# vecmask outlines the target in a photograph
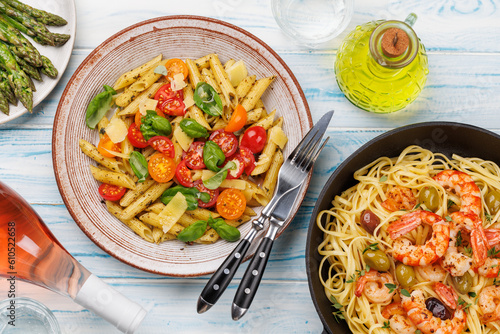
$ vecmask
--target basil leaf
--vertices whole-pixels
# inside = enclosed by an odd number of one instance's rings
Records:
[[[160,65],[158,66],[154,69],[154,73],[159,74],[166,76],[167,76],[168,72],[168,71],[164,65]]]
[[[205,203],[207,203],[209,202],[211,197],[209,193],[203,192],[199,192],[196,196],[198,199]]]
[[[202,236],[205,232],[207,228],[207,222],[205,221],[199,220],[201,221],[196,221],[196,222],[187,227],[178,234],[177,239],[183,242],[191,242],[196,240]]]
[[[139,179],[138,182],[144,182],[148,176],[149,175],[148,168],[148,164],[146,159],[141,153],[137,151],[133,151],[132,153],[131,151],[129,162],[131,167],[135,174]]]
[[[145,140],[149,140],[151,138],[155,136],[167,136],[171,134],[172,130],[170,122],[167,119],[156,114],[156,111],[148,110],[146,115],[141,118],[141,122],[140,130]]]
[[[118,94],[111,86],[103,85],[105,91],[100,93],[93,98],[89,104],[86,111],[86,124],[89,128],[94,129],[99,122],[111,108],[113,101],[113,95]]]
[[[218,94],[212,86],[204,82],[199,82],[195,89],[193,98],[196,105],[202,110],[206,113],[212,116],[218,116],[222,115],[222,100]]]
[[[203,148],[203,160],[207,168],[212,171],[217,172],[222,169],[218,166],[225,162],[225,156],[222,150],[215,142],[211,141],[207,141]]]
[[[177,192],[181,192],[185,196],[188,207],[187,208],[188,211],[195,210],[198,206],[198,194],[200,193],[198,189],[193,187],[189,188],[178,185],[168,189],[163,193],[161,197],[161,201],[166,205],[168,204],[177,193]]]
[[[226,179],[228,171],[228,169],[232,169],[233,171],[236,167],[236,165],[233,161],[229,161],[222,169],[209,179],[202,181],[205,186],[205,187],[211,190],[217,189],[220,185],[222,181]]]
[[[194,138],[198,138],[202,137],[204,138],[208,137],[208,130],[200,124],[195,120],[190,118],[185,118],[180,122],[180,126],[181,128],[189,137]]]
[[[215,219],[215,220],[210,217],[208,221],[209,226],[213,228],[218,234],[222,239],[232,242],[239,240],[240,236],[240,231],[236,228],[232,226],[227,224],[224,219],[219,218]]]

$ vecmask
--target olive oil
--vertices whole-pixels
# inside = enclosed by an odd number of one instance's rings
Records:
[[[374,21],[358,26],[348,35],[339,49],[335,63],[336,78],[340,88],[350,102],[364,110],[379,113],[389,113],[402,109],[415,100],[422,90],[425,84],[428,72],[428,63],[425,48],[416,35],[411,26],[416,19],[415,14],[410,14],[405,22],[397,21]]]

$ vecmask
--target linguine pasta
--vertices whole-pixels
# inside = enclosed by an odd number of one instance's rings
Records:
[[[395,186],[409,188],[417,196],[424,187],[434,187],[438,192],[440,200],[438,209],[433,212],[442,217],[448,217],[452,209],[448,207],[451,202],[460,203],[459,197],[447,191],[432,178],[441,171],[451,169],[464,172],[471,176],[481,191],[481,198],[492,189],[500,190],[500,168],[495,163],[477,158],[466,158],[456,155],[450,159],[439,153],[435,153],[417,146],[409,146],[396,158],[382,157],[363,167],[354,173],[354,178],[358,183],[333,199],[331,209],[320,212],[317,218],[317,223],[324,233],[324,239],[317,251],[323,256],[319,270],[320,274],[326,266],[328,270],[328,277],[320,277],[327,297],[331,300],[336,309],[335,316],[342,314],[353,333],[394,333],[388,326],[388,320],[382,316],[382,311],[387,304],[400,300],[401,288],[396,280],[395,270],[397,262],[391,255],[393,242],[387,231],[389,224],[409,212],[401,211],[391,212],[382,206],[388,190]],[[397,286],[393,300],[382,304],[370,302],[364,294],[359,297],[355,296],[356,282],[367,270],[363,257],[363,251],[370,245],[376,243],[379,249],[386,253],[390,261],[390,272]],[[500,332],[500,326],[497,322],[481,323],[482,313],[477,301],[483,288],[494,284],[495,278],[482,277],[471,268],[467,271],[472,277],[472,288],[468,294],[459,294],[461,306],[466,306],[467,319],[465,328],[463,332],[491,334]],[[432,226],[423,224],[403,237],[411,240],[413,244],[423,245],[432,233]],[[380,223],[375,230],[373,235],[367,232],[360,223],[360,215],[367,208],[380,218]],[[437,297],[433,287],[433,283],[426,280],[416,271],[417,284],[406,290],[420,289],[426,297]],[[481,218],[485,229],[494,227],[500,216],[500,211],[492,216],[482,198]],[[442,283],[453,287],[452,276],[448,273]],[[414,209],[426,209],[419,201]]]

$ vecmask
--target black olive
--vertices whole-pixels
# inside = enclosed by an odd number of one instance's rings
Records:
[[[432,297],[428,299],[425,301],[426,307],[430,312],[432,312],[433,316],[439,318],[443,320],[447,320],[452,318],[452,316],[448,309],[447,309],[439,299]]]

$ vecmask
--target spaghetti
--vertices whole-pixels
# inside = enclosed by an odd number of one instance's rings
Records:
[[[317,223],[324,233],[324,239],[317,250],[323,257],[318,271],[323,273],[324,267],[328,268],[327,278],[320,277],[325,289],[325,294],[333,303],[336,310],[335,315],[345,319],[353,333],[388,333],[421,332],[431,332],[433,324],[425,322],[415,321],[415,316],[409,316],[408,307],[399,312],[399,318],[387,319],[388,305],[405,305],[406,295],[422,294],[426,300],[432,297],[444,300],[437,287],[447,286],[456,291],[456,277],[452,276],[448,267],[446,271],[440,266],[444,257],[430,262],[431,267],[413,266],[415,273],[413,283],[405,288],[398,280],[397,266],[401,263],[394,258],[394,248],[399,238],[407,239],[416,248],[430,247],[437,231],[433,233],[434,224],[418,224],[410,231],[397,238],[390,238],[396,227],[389,228],[410,215],[437,216],[442,223],[451,229],[449,242],[446,251],[456,250],[465,259],[464,270],[470,279],[468,291],[461,290],[455,295],[456,311],[450,310],[452,320],[436,320],[444,332],[499,333],[500,325],[494,311],[488,319],[484,300],[493,301],[489,291],[483,291],[487,286],[496,286],[499,268],[494,275],[482,274],[485,270],[477,272],[478,263],[473,255],[479,256],[479,246],[474,243],[474,237],[458,232],[459,245],[457,239],[457,229],[453,229],[456,223],[451,217],[465,216],[464,209],[471,201],[457,192],[452,192],[441,182],[437,182],[435,176],[444,171],[470,177],[480,190],[479,217],[481,223],[470,229],[494,233],[499,226],[500,210],[495,212],[484,202],[484,196],[492,191],[500,191],[500,168],[495,163],[477,158],[465,158],[454,154],[451,159],[440,153],[435,153],[417,146],[409,146],[396,158],[382,157],[363,167],[353,174],[358,183],[333,199],[331,209],[320,212],[317,218]],[[375,248],[385,253],[389,262],[388,269],[376,275],[369,267],[364,253]],[[431,211],[430,204],[417,196],[425,189],[434,188],[439,199]],[[372,232],[361,221],[361,215],[368,210],[380,220]],[[404,194],[396,194],[396,199],[408,199],[408,201],[398,201],[398,209],[390,210],[395,189],[410,191],[409,197]],[[495,248],[486,243],[488,261],[496,263]],[[389,273],[394,283],[381,284],[376,278]],[[458,311],[466,313],[462,328],[457,323]],[[366,281],[372,283],[368,291],[362,289]],[[472,244],[477,247],[476,254],[472,254]],[[416,250],[407,256],[420,256]],[[422,311],[432,315],[423,305]],[[396,321],[402,317],[407,323]],[[410,209],[403,209],[405,205],[411,205]],[[412,204],[411,195],[416,199]],[[377,300],[377,292],[382,299]]]

